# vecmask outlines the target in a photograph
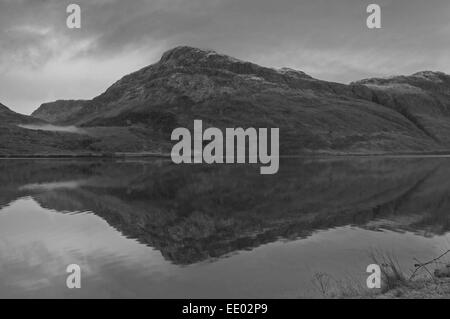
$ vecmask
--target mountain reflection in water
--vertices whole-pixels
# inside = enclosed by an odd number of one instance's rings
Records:
[[[58,268],[62,264],[71,264],[75,255],[88,267],[87,272],[96,288],[82,293],[90,296],[213,297],[293,297],[307,294],[300,278],[295,293],[288,283],[303,270],[298,264],[307,260],[310,266],[316,263],[333,265],[359,259],[364,250],[390,248],[401,249],[406,254],[409,249],[421,257],[432,256],[448,243],[450,196],[450,159],[446,158],[400,158],[283,159],[278,175],[260,175],[258,166],[236,165],[208,166],[177,166],[165,160],[116,161],[66,160],[0,160],[0,296],[21,295],[27,292],[45,292],[42,296],[52,296],[65,281],[65,268]],[[240,291],[226,285],[225,281],[250,280],[249,271],[259,275],[261,282],[255,283]],[[108,272],[122,267],[124,284],[100,281]],[[50,269],[41,269],[41,275],[34,274],[42,265],[35,264],[38,258],[45,260],[61,259]],[[181,282],[197,279],[197,286],[182,293]],[[218,281],[213,294],[203,287],[202,279],[214,285],[211,278]],[[144,262],[147,267],[131,272],[126,267]],[[240,258],[248,258],[247,264],[240,264],[247,274],[237,272]],[[304,247],[320,240],[326,241],[306,252]],[[227,278],[224,266],[237,263]],[[275,261],[270,255],[283,254],[285,260]],[[342,250],[340,257],[331,250],[334,244]],[[189,280],[182,276],[182,272],[190,272]],[[342,252],[352,247],[360,252]],[[97,288],[103,285],[109,288],[100,292]],[[66,260],[68,252],[73,253],[70,260]],[[358,276],[366,270],[361,265]]]

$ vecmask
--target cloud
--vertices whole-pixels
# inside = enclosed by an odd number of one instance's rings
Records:
[[[450,72],[449,60],[444,54],[450,50],[448,15],[450,4],[447,0],[433,0],[433,6],[418,0],[379,0],[382,10],[382,30],[368,30],[365,25],[367,14],[365,9],[370,0],[280,0],[276,1],[266,0],[85,0],[64,1],[57,0],[0,0],[0,101],[18,111],[28,113],[51,97],[68,98],[91,98],[120,77],[138,68],[157,61],[162,52],[176,45],[189,45],[213,49],[243,59],[269,66],[288,66],[303,70],[318,78],[342,82],[348,82],[363,77],[415,72],[425,68]],[[79,31],[66,28],[66,6],[72,2],[80,4],[82,12],[82,27]],[[20,92],[25,85],[28,92]]]

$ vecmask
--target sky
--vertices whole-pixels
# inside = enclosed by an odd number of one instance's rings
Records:
[[[414,73],[425,70],[450,72],[450,0],[199,0],[0,0],[0,102],[18,113],[29,114],[43,103],[61,99],[90,99],[100,94],[121,77],[159,60],[163,52],[181,44],[213,50],[269,67],[288,67],[300,70],[318,79],[346,83],[365,78]],[[367,29],[367,7],[371,2],[381,5],[382,29]],[[81,6],[81,29],[68,29],[66,23],[68,15],[66,8],[71,2]]]

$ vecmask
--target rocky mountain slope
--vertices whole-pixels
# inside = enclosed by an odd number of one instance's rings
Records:
[[[440,151],[450,149],[450,122],[448,118],[450,102],[450,76],[441,73],[423,72],[407,77],[395,77],[388,79],[369,79],[347,85],[317,80],[302,72],[290,69],[274,69],[239,60],[212,51],[186,47],[178,47],[165,53],[160,61],[122,78],[93,100],[85,101],[60,101],[44,104],[31,115],[56,125],[76,125],[89,131],[98,141],[92,142],[91,149],[99,151],[134,151],[171,150],[170,134],[175,127],[186,127],[192,129],[194,119],[202,119],[205,127],[280,127],[280,154],[296,154],[304,152],[340,152],[363,153]],[[121,140],[122,135],[127,137],[126,141]]]
[[[353,89],[355,93],[365,99],[390,108],[401,114],[427,135],[436,141],[445,145],[449,145],[450,141],[450,76],[440,72],[432,72],[427,71],[416,73],[410,76],[399,76],[383,79],[376,78],[363,80],[352,84]]]
[[[51,123],[55,123],[64,122],[68,118],[82,109],[83,107],[88,101],[82,100],[58,100],[58,101],[47,103],[42,104],[32,115],[33,117],[41,119]]]

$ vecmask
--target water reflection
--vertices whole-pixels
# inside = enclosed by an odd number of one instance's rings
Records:
[[[164,160],[138,161],[0,160],[0,296],[21,295],[27,292],[39,292],[39,296],[52,296],[57,293],[79,296],[222,297],[261,297],[300,296],[307,293],[304,288],[307,279],[317,268],[347,269],[359,267],[362,254],[371,248],[394,248],[406,258],[431,256],[447,244],[449,226],[450,158],[348,158],[344,159],[290,159],[282,161],[278,175],[261,176],[257,166],[176,166]],[[66,292],[64,266],[74,261],[83,264],[91,287],[80,292]],[[190,288],[181,288],[188,283]]]

